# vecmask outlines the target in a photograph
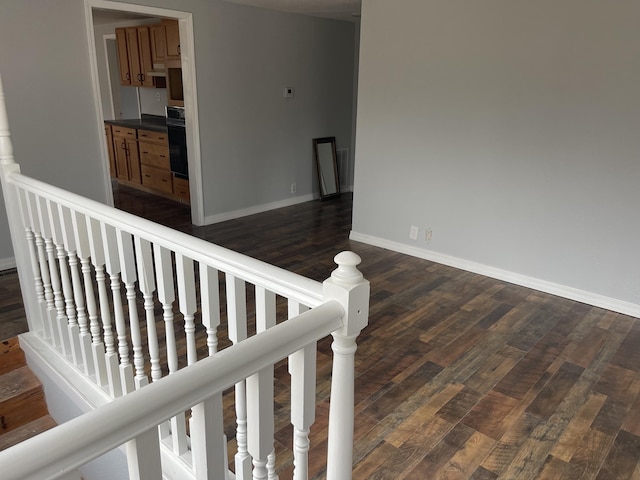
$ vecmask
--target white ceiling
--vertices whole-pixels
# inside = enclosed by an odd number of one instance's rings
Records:
[[[355,21],[359,17],[361,8],[361,0],[225,0],[234,3],[247,5],[286,12],[317,16],[327,18],[351,21]]]

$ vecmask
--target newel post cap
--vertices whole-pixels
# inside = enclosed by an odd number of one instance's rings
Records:
[[[339,266],[331,273],[331,277],[336,284],[347,286],[355,285],[361,282],[364,278],[362,273],[356,268],[361,262],[361,257],[353,252],[349,251],[344,251],[334,256],[334,262]]]

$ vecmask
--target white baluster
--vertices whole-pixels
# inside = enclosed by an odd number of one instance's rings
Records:
[[[37,198],[38,211],[49,269],[55,309],[56,313],[53,330],[55,331],[54,338],[58,341],[57,346],[65,357],[70,354],[70,347],[66,333],[66,329],[67,321],[65,311],[65,304],[62,292],[62,288],[57,266],[57,262],[55,254],[55,248],[51,236],[51,227],[49,223],[49,219],[47,203],[44,198]]]
[[[59,213],[58,204],[48,199],[47,204],[48,216],[50,223],[53,243],[55,247],[62,290],[65,310],[65,321],[60,324],[60,332],[63,339],[63,346],[66,351],[65,355],[71,356],[74,365],[78,365],[79,361],[79,350],[75,350],[70,333],[72,329],[77,331],[77,324],[75,306],[73,296],[73,289],[71,283],[67,258],[67,253],[64,247],[62,235],[62,222]]]
[[[25,227],[25,236],[26,236],[29,249],[34,285],[38,301],[41,303],[45,301],[44,290],[37,253],[35,242],[34,227],[34,220],[31,215],[30,208],[30,203],[28,197],[28,193],[25,191],[20,191],[19,198],[22,214],[23,212],[23,220]]]
[[[156,270],[158,297],[163,309],[163,320],[165,324],[165,333],[168,369],[170,374],[178,371],[178,362],[174,323],[173,304],[175,300],[175,294],[173,278],[173,271],[171,255],[171,251],[154,244],[154,253]]]
[[[154,245],[154,251],[158,292],[158,298],[163,307],[163,319],[165,323],[165,335],[166,341],[167,359],[169,374],[175,373],[178,369],[178,361],[174,326],[173,303],[175,299],[175,292],[173,280],[173,266],[170,251],[157,245]],[[170,420],[170,429],[165,423],[161,427],[161,432],[164,437],[171,434],[172,446],[174,453],[180,455],[188,449],[187,442],[185,413],[181,413]]]
[[[36,222],[33,216],[28,192],[22,190],[19,196],[25,227],[25,234],[28,247],[35,290],[43,320],[42,325],[42,330],[38,333],[47,340],[51,342],[51,326],[47,320],[46,311],[47,306],[40,262],[36,243],[35,230],[35,226]]]
[[[62,237],[64,247],[68,255],[68,263],[71,276],[71,287],[73,298],[73,304],[76,310],[72,313],[77,313],[77,318],[69,316],[69,334],[74,362],[76,366],[83,365],[86,372],[88,360],[86,353],[81,347],[80,340],[80,331],[87,332],[87,318],[82,283],[80,278],[79,265],[71,215],[71,211],[67,208],[59,205],[59,218],[61,223]]]
[[[95,375],[96,385],[103,386],[107,384],[107,378],[105,358],[105,350],[101,335],[101,330],[98,318],[98,311],[93,286],[94,288],[90,259],[91,251],[87,229],[87,220],[84,215],[73,211],[72,216],[73,229],[77,248],[77,253],[80,259],[82,276],[84,280],[84,289],[89,326],[89,331],[81,329],[80,335],[83,357],[91,357],[93,361],[86,361],[85,366],[87,375]]]
[[[264,287],[255,286],[256,306],[256,330],[258,334],[276,325],[276,296],[274,292],[268,291]],[[275,450],[272,451],[267,458],[267,475],[269,480],[277,480],[278,476],[275,472],[275,463],[276,459]],[[271,379],[273,376],[273,365],[265,369],[266,375],[270,375],[267,370],[270,370]],[[272,439],[272,449],[273,447],[273,437]],[[273,406],[273,398],[271,404]],[[273,412],[270,413],[273,417]]]
[[[192,408],[191,432],[194,471],[196,479],[227,480],[228,462],[226,451],[227,440],[224,434],[222,394],[218,393],[211,398]],[[220,311],[218,281],[218,271],[201,263],[199,267],[200,279],[202,321],[207,331],[207,343],[210,356],[215,354],[217,349],[217,340],[216,329],[220,322]]]
[[[220,324],[220,305],[218,275],[218,270],[200,263],[200,284],[201,296],[202,322],[206,329],[207,335],[207,343],[209,356],[217,352],[218,342],[217,333],[217,329]]]
[[[229,339],[235,344],[247,338],[246,290],[244,281],[227,273],[226,282],[228,329]],[[250,480],[251,476],[251,458],[247,449],[247,415],[246,380],[235,384],[235,400],[237,428],[236,433],[237,452],[235,456],[235,472],[237,480]]]
[[[327,480],[348,480],[352,478],[353,437],[354,427],[354,356],[357,348],[356,338],[368,322],[369,282],[363,279],[362,275],[356,267],[361,261],[360,257],[352,252],[342,252],[335,257],[334,261],[338,264],[338,268],[332,272],[331,277],[323,282],[323,296],[325,300],[333,299],[341,303],[345,311],[343,328],[332,333],[334,340],[332,346],[334,354],[331,389],[328,437]]]
[[[153,293],[155,289],[155,284],[153,266],[153,261],[150,242],[135,236],[134,242],[138,269],[139,288],[143,295],[145,315],[147,330],[147,343],[149,352],[151,367],[151,377],[153,381],[159,380],[162,376],[160,361],[158,341],[155,320]]]
[[[136,294],[135,283],[137,279],[136,274],[136,267],[132,242],[132,238],[129,233],[118,230],[116,232],[121,270],[122,279],[125,285],[126,296],[127,300],[130,332],[133,351],[133,359],[135,370],[136,382],[139,386],[141,382],[146,383],[146,376],[144,372],[144,360],[136,298]],[[134,382],[133,377],[127,376],[123,380],[123,388],[127,394],[136,388]]]
[[[112,397],[117,397],[122,395],[120,374],[114,336],[111,321],[111,313],[105,273],[105,257],[101,229],[101,225],[98,220],[87,217],[87,225],[91,255],[91,259],[93,263],[95,271],[95,277],[98,287],[98,293],[100,309],[100,314],[104,334],[105,358],[109,392]]]
[[[45,301],[48,309],[53,310],[55,307],[53,293],[49,271],[45,248],[38,213],[37,200],[32,193],[25,192],[25,200],[29,214],[30,223],[34,236],[36,248],[42,281]],[[44,322],[49,325],[51,323]]]
[[[306,480],[308,476],[308,454],[310,446],[309,437],[310,426],[315,422],[316,368],[316,342],[289,356],[288,363],[289,372],[291,376],[291,422],[294,428],[293,448],[294,458],[294,480]],[[289,318],[292,318],[306,311],[308,307],[302,305],[297,302],[289,300]]]
[[[130,479],[141,480],[159,480],[163,478],[160,448],[158,433],[156,428],[152,428],[126,443],[126,448],[129,476]]]
[[[122,302],[121,291],[120,273],[121,269],[115,228],[102,222],[101,229],[103,242],[105,249],[105,266],[111,282],[112,298],[116,329],[119,358],[119,364],[121,383],[121,390],[123,394],[134,389],[133,372],[133,368],[130,362],[127,335],[127,329]]]
[[[195,290],[195,281],[193,260],[186,258],[182,255],[176,254],[176,272],[178,291],[179,308],[184,318],[185,323],[184,328],[186,337],[187,355],[187,364],[192,365],[197,362],[197,354],[195,338],[195,313],[197,309]]]
[[[275,468],[276,460],[276,456],[275,449],[268,455],[267,460],[267,476],[269,480],[273,480],[272,479],[276,480],[280,479],[276,472],[276,466]]]
[[[273,368],[272,364],[246,379],[247,401],[247,446],[249,454],[253,457],[253,480],[266,480],[268,476],[267,464],[269,455],[273,452],[274,425],[273,404],[274,389],[273,384]]]

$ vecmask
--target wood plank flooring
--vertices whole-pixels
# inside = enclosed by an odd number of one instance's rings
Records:
[[[348,240],[351,217],[351,196],[325,202],[311,202],[205,227],[191,226],[188,207],[120,186],[114,194],[120,208],[320,281],[326,278],[334,267],[333,256],[343,249],[353,250],[363,258],[361,268],[372,287],[370,324],[359,339],[356,367],[356,418],[354,456],[354,479],[640,479],[640,320],[441,265]],[[328,377],[331,355],[329,338],[319,343],[317,423],[312,427],[311,478],[323,478],[328,410]],[[0,339],[6,334],[5,323],[12,325],[21,317],[15,274],[0,275]],[[276,447],[282,479],[291,477],[291,428],[287,424],[286,409],[277,409]],[[285,365],[277,366],[276,401],[285,403],[288,381]]]

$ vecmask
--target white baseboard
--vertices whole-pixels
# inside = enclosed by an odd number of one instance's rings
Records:
[[[313,200],[317,197],[313,194],[308,194],[306,195],[298,196],[287,199],[265,204],[257,205],[243,209],[223,213],[219,214],[211,215],[205,217],[205,225],[208,225],[251,215],[306,202]]]
[[[0,258],[0,271],[8,270],[11,269],[16,268],[16,266],[15,257],[11,257],[7,258]]]
[[[524,275],[455,257],[428,250],[418,248],[385,239],[356,232],[352,230],[350,234],[350,239],[356,241],[402,253],[449,266],[533,289],[583,303],[635,317],[640,317],[640,305],[591,292]]]

